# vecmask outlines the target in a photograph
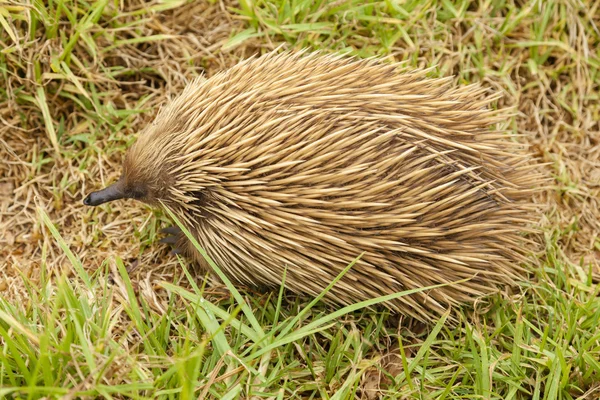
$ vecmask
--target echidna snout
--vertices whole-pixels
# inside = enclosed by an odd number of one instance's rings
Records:
[[[123,177],[116,182],[103,189],[88,194],[83,201],[83,204],[89,206],[97,206],[112,201],[122,199],[133,199],[145,201],[146,191],[143,185],[135,185],[131,187],[126,184]]]
[[[94,205],[121,198],[136,198],[153,205],[157,199],[183,222],[212,259],[232,281],[243,285],[278,288],[285,275],[286,288],[299,294],[318,295],[351,261],[364,254],[324,298],[334,304],[348,304],[410,289],[465,280],[465,282],[385,302],[390,309],[427,321],[454,305],[472,301],[522,277],[527,250],[521,237],[535,217],[529,201],[539,179],[523,147],[495,128],[508,118],[505,110],[492,110],[489,106],[495,96],[484,96],[485,89],[475,86],[454,87],[448,78],[428,79],[426,70],[400,71],[397,64],[317,54],[285,53],[252,58],[209,78],[192,81],[176,99],[169,103],[140,135],[125,157],[123,177],[115,185],[89,195],[83,203]],[[185,253],[204,266],[204,258],[180,236]]]
[[[107,202],[124,198],[125,194],[119,182],[117,182],[99,191],[93,192],[86,197],[83,202],[84,205],[93,206],[98,206]]]

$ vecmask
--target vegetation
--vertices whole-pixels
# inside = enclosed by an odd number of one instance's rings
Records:
[[[48,1],[0,1],[0,233],[0,398],[164,398],[275,398],[373,399],[378,398],[592,399],[600,397],[600,300],[598,287],[600,250],[600,1],[463,0],[215,1]],[[484,299],[473,310],[463,309],[457,325],[444,318],[427,327],[362,304],[337,311],[313,299],[292,297],[285,292],[261,293],[207,282],[157,242],[170,217],[138,204],[110,204],[97,209],[85,208],[80,202],[98,180],[106,184],[117,177],[123,152],[135,139],[135,133],[151,120],[162,103],[200,73],[213,74],[245,57],[280,45],[346,52],[363,57],[376,55],[431,69],[435,76],[455,75],[457,84],[476,81],[505,94],[499,105],[515,107],[519,112],[509,124],[543,161],[553,188],[536,199],[545,211],[540,217],[546,250],[531,257],[532,278],[515,290]]]

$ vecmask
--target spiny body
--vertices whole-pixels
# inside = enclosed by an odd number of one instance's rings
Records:
[[[507,118],[506,112],[489,110],[494,97],[483,97],[485,89],[473,85],[454,87],[450,78],[430,79],[425,70],[401,70],[397,64],[327,55],[285,52],[249,59],[208,79],[197,78],[148,125],[126,155],[122,177],[112,188],[89,195],[86,204],[95,205],[116,198],[128,197],[167,207],[189,228],[206,252],[235,283],[278,288],[286,269],[286,288],[298,293],[317,295],[353,260],[365,253],[326,297],[332,303],[347,304],[409,289],[470,278],[467,282],[393,300],[385,304],[393,310],[422,319],[434,317],[451,305],[471,301],[477,296],[495,291],[502,284],[512,284],[522,273],[520,266],[526,251],[520,236],[531,221],[528,199],[537,179],[527,164],[527,154],[494,125]],[[203,266],[204,260],[183,237],[179,245]]]

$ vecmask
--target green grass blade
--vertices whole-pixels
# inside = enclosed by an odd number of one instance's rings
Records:
[[[61,152],[58,144],[58,140],[48,105],[43,87],[38,87],[36,91],[36,96],[35,98],[39,108],[40,108],[45,124],[46,130],[57,157],[60,157]]]
[[[91,283],[90,278],[80,261],[72,252],[54,225],[45,211],[40,207],[36,208],[43,222],[68,258],[71,264],[85,284],[87,288],[91,288]]]
[[[235,287],[227,277],[208,255],[189,231],[169,209],[163,204],[164,209],[186,236],[192,243],[196,249],[203,257],[227,287],[230,291],[236,300],[242,307],[242,309],[246,317],[249,321],[256,333],[259,337],[266,336],[260,324],[254,315],[252,311]]]

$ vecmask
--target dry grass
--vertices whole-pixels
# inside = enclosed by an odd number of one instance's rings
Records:
[[[196,2],[165,11],[153,12],[152,7],[160,7],[160,3],[129,2],[125,7],[106,6],[102,23],[88,27],[74,26],[63,19],[55,25],[69,38],[80,28],[82,37],[65,57],[64,41],[57,38],[47,40],[40,28],[33,39],[27,35],[27,28],[35,14],[30,6],[14,6],[15,19],[11,23],[17,44],[8,36],[3,36],[4,91],[0,107],[2,119],[0,157],[8,162],[0,164],[1,187],[0,253],[3,295],[18,301],[24,294],[21,274],[35,282],[43,267],[51,271],[60,270],[65,264],[65,255],[41,227],[35,205],[41,205],[60,228],[70,247],[91,270],[96,269],[108,256],[118,254],[132,262],[139,258],[142,272],[172,273],[174,261],[165,263],[165,252],[158,246],[152,251],[145,251],[149,244],[148,231],[156,227],[146,210],[125,204],[115,206],[111,213],[94,213],[82,206],[81,199],[89,190],[117,178],[124,149],[130,144],[134,134],[151,119],[165,100],[182,89],[187,81],[203,72],[209,74],[233,64],[251,48],[223,54],[218,51],[233,29],[240,24],[227,13],[225,3]],[[44,267],[40,263],[43,248],[48,254]],[[53,63],[59,63],[58,71],[53,68]],[[82,21],[86,15],[74,15]]]
[[[156,280],[176,280],[180,270],[175,259],[155,240],[165,216],[136,204],[123,202],[92,211],[80,203],[86,193],[118,178],[123,152],[163,103],[200,72],[212,74],[257,51],[286,43],[290,46],[350,51],[361,56],[377,54],[421,66],[438,65],[437,75],[455,75],[458,83],[477,81],[504,93],[503,104],[516,106],[521,113],[511,123],[543,161],[549,162],[544,171],[552,179],[553,189],[540,199],[550,210],[540,217],[545,228],[547,250],[540,258],[545,289],[527,289],[525,294],[504,298],[491,305],[486,316],[469,323],[463,343],[455,332],[441,330],[445,338],[430,356],[403,349],[403,355],[417,361],[396,382],[395,390],[414,394],[426,388],[437,395],[461,397],[461,378],[476,394],[491,388],[503,398],[559,394],[565,398],[594,398],[598,393],[596,365],[585,353],[596,355],[600,346],[592,317],[598,320],[597,289],[585,280],[589,265],[600,274],[600,2],[571,0],[495,2],[439,1],[378,2],[364,6],[356,0],[323,3],[305,2],[289,9],[282,1],[257,2],[252,9],[226,1],[108,2],[59,2],[40,7],[41,2],[0,2],[0,16],[0,200],[0,295],[9,303],[31,311],[31,289],[59,275],[78,276],[36,210],[42,208],[58,228],[67,245],[89,271],[96,271],[106,259],[114,271],[116,255],[125,258],[132,280],[152,309],[161,313],[172,306],[157,296]],[[286,359],[292,369],[280,382],[300,382],[298,392],[333,393],[345,385],[329,362],[333,356],[341,366],[350,361],[317,340],[309,350],[290,343]],[[368,321],[380,329],[382,316],[365,313],[358,331],[353,320],[342,322],[343,329],[323,335],[345,351],[365,344],[373,333],[364,329]],[[369,376],[352,375],[363,360],[357,356],[339,376],[355,376],[367,388],[376,389],[383,378],[370,383]],[[378,353],[397,346],[395,340],[383,334],[368,351]],[[487,357],[498,360],[497,370],[488,380],[471,371],[488,371]],[[76,389],[95,387],[85,377],[74,374],[70,381]],[[548,336],[557,344],[554,356],[566,362],[561,370],[546,349]],[[120,383],[123,375],[116,367],[101,381],[108,385]],[[504,369],[502,348],[510,343],[514,365]],[[562,320],[569,334],[554,333],[546,324]],[[303,375],[292,368],[295,362],[312,367],[312,375]],[[433,345],[418,334],[405,334],[413,343]],[[462,346],[479,350],[481,358],[460,353]],[[529,352],[529,363],[516,372],[511,369]],[[128,297],[122,279],[117,276],[123,305]],[[420,369],[418,364],[439,362],[439,369]],[[129,360],[121,357],[118,367],[130,372]],[[129,334],[133,351],[141,340]],[[311,353],[323,359],[311,365]],[[226,292],[215,290],[217,296],[227,297]],[[511,336],[501,330],[510,325]],[[420,379],[422,388],[410,382]],[[492,350],[485,354],[483,342]]]

